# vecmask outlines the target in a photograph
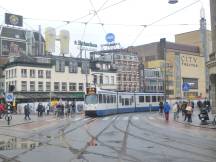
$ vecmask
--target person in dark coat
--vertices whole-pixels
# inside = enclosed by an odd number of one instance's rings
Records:
[[[29,117],[30,113],[30,105],[28,104],[24,106],[24,112],[25,116],[24,118],[26,121],[28,117],[29,120],[31,120],[30,115]]]

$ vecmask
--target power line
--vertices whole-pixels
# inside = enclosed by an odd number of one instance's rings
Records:
[[[201,1],[199,0],[198,0],[194,2],[176,11],[170,14],[168,14],[168,15],[161,18],[157,20],[156,20],[149,24],[144,27],[148,27],[151,26],[171,16],[189,7]],[[138,34],[135,38],[131,45],[132,47],[133,45],[138,39],[142,34],[142,32],[143,32],[145,28],[143,28]]]

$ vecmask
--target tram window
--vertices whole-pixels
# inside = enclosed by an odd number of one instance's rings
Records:
[[[129,105],[130,103],[129,104],[129,99],[127,98],[125,98],[125,105]]]
[[[107,95],[107,103],[110,103],[110,97],[111,96]]]
[[[144,96],[139,96],[139,102],[142,103],[144,102]]]
[[[122,99],[120,95],[119,97],[119,103],[123,102],[122,101]]]
[[[132,96],[131,101],[132,104],[134,101],[134,96]]]
[[[111,103],[114,103],[114,95],[111,95]]]
[[[150,102],[150,96],[146,96],[146,102]]]
[[[112,96],[115,97],[113,99],[113,103],[116,103],[116,96]]]
[[[124,103],[124,98],[121,99],[122,103],[122,106],[124,106],[125,102]]]
[[[156,96],[152,96],[152,102],[156,102],[157,100],[156,101]]]
[[[107,95],[103,94],[103,103],[106,103],[106,96]]]
[[[103,103],[102,96],[102,94],[99,94],[99,103]]]
[[[157,102],[160,102],[160,98],[162,97],[158,96],[157,97]]]

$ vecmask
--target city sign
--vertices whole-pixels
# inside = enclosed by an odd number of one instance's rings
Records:
[[[74,41],[74,44],[77,45],[89,47],[93,47],[97,48],[97,44],[94,44],[90,42],[91,43],[83,42],[85,41],[77,40],[79,41]]]
[[[108,33],[105,38],[108,43],[114,42],[115,40],[115,35],[112,33]]]
[[[185,91],[189,91],[190,87],[191,86],[187,83],[183,83],[182,86],[182,90]]]

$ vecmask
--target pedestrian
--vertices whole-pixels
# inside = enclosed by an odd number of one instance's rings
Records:
[[[164,113],[163,112],[163,102],[161,100],[159,103],[160,114]]]
[[[165,102],[163,106],[164,112],[165,114],[165,118],[167,122],[169,119],[170,105],[169,106],[168,102]]]
[[[29,117],[30,113],[30,107],[29,102],[28,104],[24,106],[24,112],[25,116],[24,118],[26,121],[28,117],[29,120],[31,120],[30,115]]]
[[[192,113],[193,111],[190,101],[187,105],[186,110],[186,114],[187,122],[190,123],[192,122]]]
[[[46,114],[49,115],[50,109],[50,103],[48,103],[45,108]]]
[[[179,113],[178,107],[178,103],[176,103],[178,102],[174,103],[172,110],[174,114],[174,119],[175,121],[178,117],[178,111]]]
[[[0,120],[2,118],[2,114],[3,114],[5,110],[5,106],[4,103],[0,103]]]
[[[38,115],[38,117],[41,117],[42,116],[43,106],[40,102],[37,107]]]

